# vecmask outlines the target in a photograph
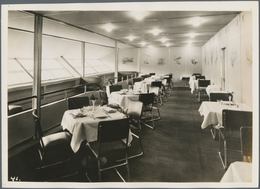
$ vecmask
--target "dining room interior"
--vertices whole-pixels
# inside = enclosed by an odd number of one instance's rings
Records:
[[[54,187],[105,187],[97,183],[119,184],[125,182],[131,185],[117,185],[121,187],[142,187],[151,182],[154,188],[179,186],[188,187],[219,187],[236,186],[253,187],[258,185],[259,140],[258,113],[258,33],[258,3],[241,1],[230,3],[212,2],[208,4],[194,2],[192,9],[189,4],[172,2],[76,4],[14,5],[2,5],[2,79],[2,129],[2,149],[3,171],[2,178],[3,186],[12,186],[19,187],[29,183],[38,183],[33,187],[44,187],[43,183],[52,183]]]

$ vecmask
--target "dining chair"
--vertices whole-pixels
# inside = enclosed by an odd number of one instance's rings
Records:
[[[195,75],[196,80],[200,80],[198,79],[205,80],[206,79],[205,76],[197,75]]]
[[[125,182],[125,180],[118,171],[117,168],[118,167],[122,166],[126,166],[127,173],[127,181],[131,180],[130,179],[129,167],[128,160],[127,149],[130,125],[129,120],[129,118],[124,118],[122,119],[112,120],[100,121],[98,125],[98,132],[97,141],[87,143],[87,145],[90,150],[90,151],[97,161],[98,169],[98,178],[100,182],[101,180],[101,172],[110,169],[115,169],[115,170],[122,180]],[[102,158],[107,157],[111,157],[118,158],[122,157],[123,154],[124,156],[124,162],[118,163],[116,160],[112,162],[112,166],[107,166],[110,164],[108,163],[104,164],[106,165],[101,166],[101,162]]]
[[[85,96],[83,97],[75,97],[67,98],[68,107],[69,111],[71,109],[75,109],[82,108],[84,106],[89,106],[89,97]]]
[[[201,74],[199,73],[193,73],[192,76],[201,76]]]
[[[154,81],[152,82],[151,83],[151,87],[159,87],[159,94],[158,95],[160,102],[161,106],[163,103],[162,99],[163,93],[162,88],[163,84],[162,86],[162,81]]]
[[[230,93],[210,93],[209,97],[210,101],[214,101],[216,102],[218,100],[229,101],[229,99],[230,97],[232,102],[233,100],[233,95]]]
[[[36,167],[37,170],[41,170],[49,167],[53,167],[69,161],[72,161],[73,159],[74,154],[71,148],[70,144],[72,135],[66,130],[52,134],[47,135],[43,136],[42,128],[41,126],[39,117],[36,115],[36,111],[35,109],[32,113],[35,123],[35,134],[34,138],[35,140],[39,140],[38,149],[39,154],[40,158],[40,163],[38,167]],[[53,181],[62,178],[70,177],[76,175],[78,172],[76,168],[73,172],[68,173],[64,173],[61,169],[61,173],[55,178],[50,179],[47,181]]]
[[[148,127],[152,129],[156,128],[155,127],[153,116],[153,107],[154,97],[154,93],[142,93],[140,94],[139,95],[139,102],[140,100],[143,104],[141,118],[142,123]],[[147,122],[152,122],[152,125],[147,124]],[[146,114],[149,113],[149,115]]]
[[[122,85],[111,85],[113,86],[109,86],[109,94],[108,97],[112,92],[116,92],[122,90]],[[119,104],[114,103],[112,104],[107,104],[107,106],[118,110],[121,111],[122,111],[122,109]]]
[[[201,92],[206,92],[206,90],[205,90],[208,85],[210,85],[210,82],[212,81],[208,80],[203,80],[199,79],[198,82],[198,96],[197,101],[200,102],[201,98]]]
[[[153,73],[149,73],[149,75],[150,77],[157,74]]]
[[[160,99],[159,91],[159,87],[154,86],[150,86],[149,89],[149,93],[154,93],[154,97],[153,106],[154,109],[158,109],[157,110],[158,117],[156,118],[155,119],[153,115],[153,120],[156,121],[154,120],[159,120],[161,119],[159,107],[159,99],[160,101],[159,97]]]
[[[250,111],[240,111],[236,110],[224,109],[222,112],[222,124],[224,128],[220,128],[219,131],[219,156],[221,160],[222,164],[225,170],[228,166],[228,155],[228,151],[232,151],[241,153],[241,138],[240,131],[241,127],[246,126],[252,127],[252,112]],[[222,152],[224,153],[224,157],[222,157]]]
[[[133,155],[129,156],[128,155],[128,159],[134,158],[137,157],[142,156],[144,152],[140,136],[138,133],[140,133],[141,129],[141,118],[143,103],[139,101],[133,101],[131,100],[128,108],[127,113],[126,113],[130,121],[131,134],[140,141],[139,142],[141,148],[141,152],[138,154]]]
[[[210,101],[212,101],[216,102],[218,100],[229,101],[229,99],[230,97],[232,102],[233,98],[233,95],[230,93],[210,93],[209,98]],[[210,129],[213,139],[216,139],[218,128],[216,125],[211,125],[211,129]]]
[[[133,78],[133,84],[134,86],[135,82],[139,82],[143,80],[142,77],[136,77],[138,78]]]
[[[252,162],[252,127],[242,126],[240,129],[241,146],[241,153],[243,157],[243,161],[250,162]]]

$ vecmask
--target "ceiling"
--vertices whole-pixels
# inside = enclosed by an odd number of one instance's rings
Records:
[[[166,45],[170,46],[183,47],[188,45],[195,46],[202,46],[213,36],[232,20],[232,19],[241,12],[235,11],[149,11],[145,12],[129,11],[32,11],[35,13],[43,15],[45,17],[56,20],[102,35],[136,47],[165,47]],[[194,26],[193,23],[194,18],[200,20],[200,26]],[[108,25],[112,26],[112,30],[109,32],[103,28]],[[158,29],[159,33],[155,36],[152,32],[153,29]],[[143,17],[143,20],[138,20],[135,16]],[[128,36],[133,36],[132,42],[129,40]],[[188,34],[193,33],[194,37],[192,39]],[[144,45],[140,44],[143,42],[147,43]],[[162,41],[163,37],[166,42]]]

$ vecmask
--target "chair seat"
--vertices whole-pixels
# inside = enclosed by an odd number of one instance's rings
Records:
[[[125,148],[125,143],[122,141],[114,141],[116,142],[102,143],[101,146],[101,151],[100,149],[101,153],[100,152],[99,157],[105,157],[112,154],[114,155],[118,153],[123,151]],[[98,157],[98,142],[96,141],[89,143],[90,146],[95,153],[95,156]]]
[[[42,140],[45,148],[47,148],[53,146],[60,145],[58,144],[70,143],[71,139],[71,134],[67,132],[63,131],[65,132],[60,132],[53,134],[42,137]]]

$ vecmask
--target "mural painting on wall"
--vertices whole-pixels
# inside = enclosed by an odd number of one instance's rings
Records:
[[[250,65],[252,65],[252,45],[248,46],[245,46],[246,56],[247,63]]]
[[[215,64],[217,64],[218,58],[218,53],[219,55],[218,51],[218,47],[216,47],[215,50]]]
[[[192,58],[194,59],[191,59],[191,63],[194,65],[196,65],[198,62],[196,58]]]
[[[158,63],[158,65],[163,65],[164,63],[164,59],[163,58],[159,58]]]
[[[151,56],[149,55],[143,54],[144,56],[144,62],[142,63],[146,64],[149,64]]]
[[[233,67],[237,58],[237,52],[236,51],[232,51],[231,55],[230,59],[231,57],[231,63],[232,67]]]
[[[129,63],[133,63],[134,59],[135,58],[131,58],[125,57],[125,59],[124,57],[122,61],[123,63],[124,64]]]
[[[174,62],[175,60],[176,64],[181,65],[181,62],[180,61],[182,57],[178,57],[174,56]]]

